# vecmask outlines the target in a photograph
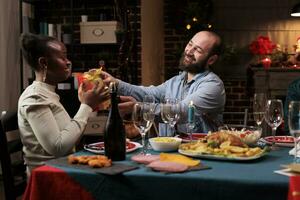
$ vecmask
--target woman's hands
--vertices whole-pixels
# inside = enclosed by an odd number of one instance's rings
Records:
[[[89,105],[93,110],[95,109],[103,102],[110,98],[108,89],[101,84],[101,85],[96,81],[91,89],[87,90],[87,83],[85,80],[80,86],[78,90],[78,97],[80,102]]]
[[[84,81],[81,85],[78,91],[79,101],[80,99],[81,103],[85,103],[90,106],[94,109],[95,107],[92,106],[96,105],[96,108],[99,103],[99,101],[102,102],[110,98],[109,92],[107,88],[111,82],[115,82],[118,86],[119,80],[115,78],[111,75],[105,71],[101,71],[100,77],[101,77],[105,87],[102,86],[102,88],[97,85],[99,84],[95,84],[94,88],[90,90],[86,91]],[[134,104],[137,102],[136,99],[130,96],[120,96],[120,103],[118,104],[119,110],[121,116],[124,116],[128,114],[131,114],[133,109]]]

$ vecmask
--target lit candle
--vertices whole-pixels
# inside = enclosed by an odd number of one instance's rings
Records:
[[[264,58],[262,61],[263,65],[263,67],[266,69],[270,68],[271,64],[271,59],[267,57],[268,58]]]

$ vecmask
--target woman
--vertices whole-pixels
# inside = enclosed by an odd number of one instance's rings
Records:
[[[23,34],[21,40],[22,52],[24,57],[27,62],[35,72],[35,81],[29,86],[25,90],[19,98],[18,107],[18,121],[21,137],[23,144],[24,157],[28,175],[29,175],[31,170],[38,166],[43,165],[47,160],[66,155],[72,152],[74,146],[80,138],[87,122],[89,115],[103,100],[107,98],[107,92],[97,82],[91,90],[85,90],[85,85],[83,82],[78,91],[78,96],[81,103],[80,108],[72,120],[59,101],[59,97],[55,92],[55,86],[69,77],[71,73],[71,62],[66,58],[67,53],[65,45],[57,40],[56,38],[45,36],[29,34]]]

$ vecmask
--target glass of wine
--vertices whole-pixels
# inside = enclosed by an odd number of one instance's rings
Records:
[[[145,95],[143,99],[143,103],[145,114],[144,112],[144,116],[145,120],[150,121],[151,121],[152,125],[156,132],[156,126],[154,122],[155,116],[155,99],[153,95]],[[147,149],[151,149],[152,148],[150,144],[148,142],[147,146],[148,145]],[[148,134],[148,138],[152,135]],[[146,141],[148,141],[147,138]]]
[[[262,122],[264,118],[265,111],[266,109],[267,97],[265,93],[256,93],[254,94],[253,105],[253,116],[254,120],[258,126],[261,126]]]
[[[300,160],[297,156],[298,154],[298,147],[300,132],[300,101],[292,101],[289,103],[289,107],[288,122],[290,134],[294,137],[295,148],[294,146],[294,162],[299,164]]]
[[[163,129],[165,130],[160,130],[160,136],[170,136],[170,132],[168,135],[168,123],[169,125],[167,117],[165,115],[166,112],[163,111],[167,108],[166,103],[166,101],[168,98],[165,99],[164,97],[161,101],[160,106],[160,113],[161,119],[164,124]]]
[[[272,134],[273,138],[271,148],[273,150],[278,150],[279,148],[279,147],[275,145],[275,136],[277,127],[282,123],[283,119],[283,105],[281,100],[277,99],[271,99],[273,100],[268,100],[267,103],[265,114],[265,119],[267,123],[272,129]]]
[[[147,154],[146,135],[147,133],[150,129],[152,125],[154,119],[154,115],[153,108],[142,102],[137,102],[134,106],[133,108],[132,119],[134,123],[134,125],[138,130],[141,135],[142,139],[142,148],[143,146],[142,154]]]
[[[168,122],[170,126],[172,131],[171,135],[174,136],[175,132],[175,125],[179,119],[180,117],[181,107],[179,102],[178,99],[171,98],[167,98],[163,101],[165,101],[162,105],[161,113],[162,117],[162,119],[167,121]]]
[[[150,121],[151,121],[153,125],[154,122],[155,114],[155,99],[153,95],[145,95],[143,99],[144,115],[145,120]]]

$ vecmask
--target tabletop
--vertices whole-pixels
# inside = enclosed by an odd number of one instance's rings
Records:
[[[137,169],[117,175],[105,175],[86,170],[78,169],[71,166],[48,165],[35,169],[32,174],[24,199],[45,199],[45,195],[50,199],[66,198],[61,196],[72,193],[77,194],[71,198],[80,199],[128,199],[132,200],[139,199],[167,199],[178,200],[187,199],[191,200],[196,199],[228,199],[232,200],[239,199],[268,199],[277,200],[287,199],[289,183],[289,177],[274,173],[274,170],[281,169],[280,165],[291,163],[294,157],[288,155],[289,148],[282,148],[277,151],[272,151],[263,157],[252,161],[234,161],[200,160],[205,165],[212,168],[198,171],[190,171],[182,173],[165,173],[153,171],[141,164],[133,163],[129,158],[139,152],[133,152],[127,155],[126,161],[117,162],[132,165],[138,165]],[[88,197],[79,196],[83,194],[77,190],[68,190],[72,180],[77,188],[82,188]],[[88,152],[82,151],[78,154],[89,154]],[[35,192],[38,185],[38,194]],[[156,154],[159,152],[150,152]]]

